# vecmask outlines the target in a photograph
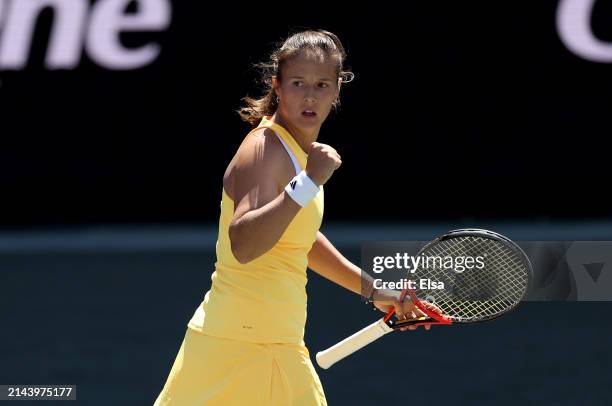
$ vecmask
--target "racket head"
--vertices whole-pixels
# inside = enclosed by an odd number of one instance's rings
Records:
[[[424,258],[454,258],[481,257],[484,264],[481,269],[464,269],[460,272],[454,267],[449,269],[442,266],[442,261],[428,261],[426,266],[421,266],[408,274],[408,280],[427,279],[445,283],[443,289],[421,289],[417,282],[415,289],[404,289],[402,296],[408,295],[416,307],[427,316],[410,321],[397,320],[390,323],[393,328],[400,328],[409,325],[466,323],[480,322],[494,319],[516,308],[524,298],[533,282],[533,269],[530,260],[521,248],[507,237],[489,230],[469,228],[451,231],[435,239],[424,246],[417,255]],[[435,305],[438,310],[432,312],[430,304]]]

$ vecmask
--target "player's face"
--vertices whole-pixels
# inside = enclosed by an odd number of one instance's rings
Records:
[[[273,78],[273,86],[279,99],[279,110],[282,117],[297,127],[302,128],[319,128],[327,117],[334,101],[339,95],[339,84],[334,61],[329,58],[323,61],[311,56],[307,56],[302,53],[286,61],[282,69],[281,79]]]

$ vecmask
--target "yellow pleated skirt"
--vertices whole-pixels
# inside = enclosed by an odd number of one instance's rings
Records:
[[[153,406],[193,406],[214,405],[231,406],[235,405],[298,406],[314,406],[327,405],[322,386],[310,358],[308,350],[304,345],[292,344],[259,344],[209,336],[188,328],[164,387]]]

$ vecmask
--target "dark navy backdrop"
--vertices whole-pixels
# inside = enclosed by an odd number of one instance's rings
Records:
[[[156,42],[162,47],[159,56],[143,68],[124,71],[106,69],[83,53],[80,65],[71,70],[49,70],[46,66],[46,46],[54,14],[50,9],[40,14],[28,64],[22,70],[0,70],[0,96],[2,147],[0,151],[0,179],[3,191],[0,225],[172,221],[199,222],[216,221],[223,171],[248,128],[235,113],[243,95],[258,95],[257,74],[251,64],[264,60],[276,42],[297,28],[320,27],[336,32],[346,45],[356,80],[344,88],[341,109],[326,123],[318,140],[333,145],[342,154],[344,164],[328,185],[327,214],[334,219],[355,220],[508,217],[556,217],[609,216],[610,210],[600,194],[610,175],[607,159],[612,64],[591,62],[574,55],[560,42],[555,23],[557,2],[436,2],[402,5],[310,3],[293,6],[229,3],[173,3],[170,27],[156,32],[122,33],[119,40],[128,50]],[[597,1],[592,16],[592,31],[600,41],[612,40],[612,6]],[[129,2],[128,13],[138,12],[137,2]]]

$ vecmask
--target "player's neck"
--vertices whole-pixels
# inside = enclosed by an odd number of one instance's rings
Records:
[[[301,129],[295,126],[288,120],[286,120],[277,110],[271,118],[271,121],[281,126],[287,130],[299,145],[304,152],[308,153],[311,143],[316,141],[318,137],[319,132],[319,128],[307,129]]]

